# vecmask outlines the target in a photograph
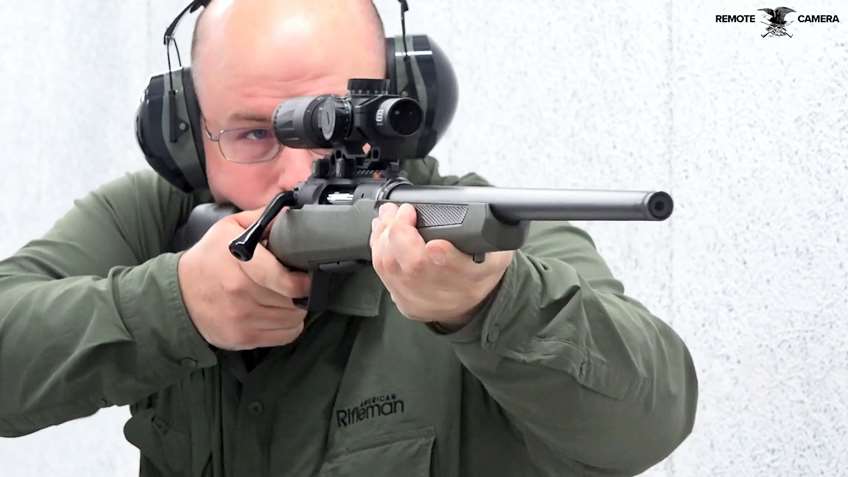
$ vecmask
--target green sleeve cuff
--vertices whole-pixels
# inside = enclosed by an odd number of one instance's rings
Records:
[[[148,360],[153,371],[165,379],[183,375],[180,371],[214,366],[217,362],[216,355],[194,326],[183,301],[180,289],[177,270],[181,252],[162,254],[131,270],[121,276],[117,303],[128,329],[139,346],[139,353]]]
[[[184,251],[173,254],[169,254],[172,261],[167,279],[169,283],[168,289],[172,292],[170,306],[175,320],[179,329],[179,341],[184,345],[183,350],[187,351],[187,356],[180,361],[183,366],[204,368],[217,365],[217,357],[211,345],[203,338],[190,316],[183,300],[178,275],[178,262]],[[194,359],[194,364],[190,361]]]
[[[510,311],[514,309],[513,303],[517,295],[517,290],[523,264],[523,252],[517,249],[501,280],[494,291],[489,296],[471,320],[463,327],[453,332],[446,333],[432,327],[429,328],[454,343],[465,344],[479,341],[484,348],[490,348],[496,343],[500,333],[501,321],[508,319],[511,315]]]

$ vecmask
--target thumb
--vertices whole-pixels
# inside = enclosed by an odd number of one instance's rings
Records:
[[[232,215],[228,217],[236,223],[243,229],[247,229],[257,221],[261,215],[265,208],[258,208],[251,210],[243,211]]]
[[[428,258],[436,265],[457,264],[471,261],[471,257],[458,249],[454,245],[448,241],[440,239],[436,239],[426,243],[425,247]]]

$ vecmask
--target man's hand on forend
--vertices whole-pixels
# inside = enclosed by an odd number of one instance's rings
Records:
[[[488,252],[483,263],[474,263],[472,257],[458,250],[449,241],[437,240],[425,242],[415,227],[416,211],[410,204],[404,204],[400,207],[390,202],[380,206],[379,217],[373,220],[370,241],[373,267],[387,288],[398,309],[409,319],[425,322],[437,322],[449,328],[459,328],[470,320],[479,306],[496,287],[511,261],[514,251]]]

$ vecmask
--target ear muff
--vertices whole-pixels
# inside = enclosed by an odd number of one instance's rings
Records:
[[[186,192],[208,188],[200,110],[194,87],[190,68],[186,67],[152,77],[136,114],[136,134],[137,140],[151,167],[172,185]],[[415,137],[415,143],[404,149],[414,158],[426,157],[450,125],[457,106],[458,90],[455,74],[448,58],[435,42],[425,35],[407,36],[406,50],[401,36],[386,38],[386,73],[391,92],[416,99],[424,110],[424,119],[421,131]]]
[[[146,89],[136,115],[136,138],[150,166],[165,179],[176,187],[186,192],[207,188],[200,108],[196,96],[190,69],[188,67],[152,77]]]
[[[386,76],[390,81],[389,92],[417,99],[424,112],[424,118],[422,129],[418,135],[411,158],[421,158],[426,157],[447,129],[455,113],[458,100],[458,86],[454,71],[448,58],[437,44],[426,35],[408,35],[405,50],[402,35],[386,39],[386,49],[387,63]]]

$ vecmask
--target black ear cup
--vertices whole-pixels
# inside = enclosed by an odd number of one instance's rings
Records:
[[[448,58],[437,44],[426,35],[408,35],[405,50],[402,35],[386,39],[387,77],[390,81],[390,92],[416,99],[424,110],[424,120],[412,158],[423,158],[430,152],[449,126],[456,110],[458,99],[458,86],[454,71]]]
[[[196,96],[189,67],[177,70],[152,77],[146,89],[136,116],[136,138],[148,162],[154,170],[175,187],[187,192],[208,187],[206,179],[200,108]]]
[[[199,180],[205,189],[207,186],[205,153],[203,145],[203,140],[204,132],[201,117],[201,111],[198,99],[196,93],[190,66],[181,69],[182,83],[184,94],[184,102],[188,121],[196,153],[197,163],[200,168],[200,175]]]

